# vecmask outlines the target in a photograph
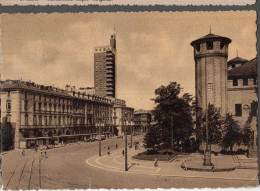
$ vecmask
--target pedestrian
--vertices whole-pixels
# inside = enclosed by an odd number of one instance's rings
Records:
[[[41,150],[40,154],[41,152],[41,158],[43,156],[43,152]]]
[[[108,146],[107,150],[107,154],[110,155],[110,146]]]
[[[125,152],[126,151],[122,150],[122,154],[124,157]]]
[[[247,158],[249,158],[249,150],[248,148],[246,154]]]
[[[47,151],[45,151],[44,154],[45,154],[45,158],[47,158]]]
[[[137,144],[135,144],[135,150],[137,150]]]
[[[154,166],[157,167],[158,167],[158,160],[159,159],[155,158]]]
[[[25,156],[25,150],[23,148],[22,152],[22,156]]]
[[[116,146],[116,150],[118,147],[117,142],[115,146]]]

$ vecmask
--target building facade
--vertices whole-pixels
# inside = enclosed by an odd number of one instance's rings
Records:
[[[151,124],[152,119],[152,115],[150,111],[144,110],[138,110],[134,112],[134,124],[140,132],[146,132],[149,127]]]
[[[95,47],[94,56],[94,83],[95,91],[96,95],[106,97],[116,97],[116,39],[115,34],[111,36],[110,41],[110,45],[107,46]]]
[[[229,67],[228,74],[228,113],[232,114],[241,127],[245,127],[246,124],[249,123],[253,131],[253,135],[256,141],[257,131],[257,104],[256,104],[258,100],[257,95],[257,59],[255,58],[249,61],[242,58],[236,57],[228,62],[228,66],[233,65],[233,67]],[[235,65],[234,63],[235,60]]]
[[[90,95],[78,92],[59,89],[51,86],[45,86],[36,84],[32,82],[29,82],[10,80],[1,81],[0,86],[1,120],[3,124],[11,124],[11,126],[14,131],[14,135],[13,139],[14,143],[14,148],[28,148],[37,145],[44,145],[71,142],[69,141],[85,140],[97,136],[99,125],[102,129],[102,134],[111,135],[113,127],[113,121],[112,117],[113,109],[113,104],[112,100],[100,96]]]
[[[114,125],[117,129],[117,134],[118,136],[122,136],[124,134],[125,128],[131,129],[129,128],[134,128],[133,125],[134,108],[133,108],[126,106],[126,104],[124,100],[118,99],[113,99],[113,104],[114,102],[113,109],[113,113],[114,113],[113,117],[114,121]]]

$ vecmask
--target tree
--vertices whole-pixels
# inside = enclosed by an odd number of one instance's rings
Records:
[[[146,149],[150,149],[154,152],[157,152],[160,144],[161,142],[160,143],[161,138],[159,133],[158,132],[158,126],[156,125],[154,125],[149,127],[147,133],[145,134],[144,141],[144,146]]]
[[[239,145],[241,143],[242,139],[242,134],[239,126],[237,122],[234,120],[232,115],[228,114],[227,114],[225,119],[224,126],[224,135],[222,143],[224,148],[225,149],[230,148],[228,149],[232,152],[233,151],[233,147],[235,144]]]
[[[222,139],[222,128],[223,122],[222,117],[218,108],[211,104],[208,104],[207,116],[208,118],[207,122],[208,124],[208,142],[210,146],[213,144],[217,144],[221,143]],[[196,137],[199,143],[200,144],[207,141],[206,138],[206,113],[202,111],[202,109],[197,107],[197,112],[196,127],[195,131]]]
[[[166,149],[170,148],[173,149],[174,145],[179,144],[177,143],[182,143],[189,138],[193,130],[192,112],[192,108],[191,104],[192,100],[192,96],[186,93],[181,96],[180,94],[182,89],[180,85],[176,82],[172,82],[166,86],[161,86],[154,91],[156,96],[154,100],[156,105],[156,106],[153,112],[154,117],[158,124],[158,128],[157,130],[161,136],[161,148]]]
[[[222,129],[223,121],[222,117],[220,113],[220,110],[213,105],[211,104],[209,104],[208,107],[208,120],[209,138],[209,144],[217,144],[221,143],[222,137]],[[204,120],[205,122],[205,119]]]
[[[257,116],[258,104],[258,102],[256,101],[252,101],[251,106],[251,110],[249,114],[248,118],[243,129],[243,139],[242,139],[244,146],[245,144],[248,148],[249,149],[252,144],[253,146],[254,142],[254,133],[251,127],[251,123],[254,116]]]

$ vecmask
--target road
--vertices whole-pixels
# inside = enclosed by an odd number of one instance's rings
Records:
[[[143,175],[124,173],[111,172],[89,166],[86,163],[86,159],[94,155],[98,155],[98,142],[93,142],[89,143],[73,144],[56,149],[48,150],[47,154],[47,158],[41,156],[39,152],[31,151],[26,151],[25,156],[21,156],[21,151],[11,151],[3,155],[3,177],[4,187],[10,189],[36,189],[40,188],[45,189],[71,189],[75,188],[79,189],[94,188],[173,188],[187,188],[218,187],[228,187],[251,186],[257,185],[257,181],[212,179],[196,178],[174,177],[164,177],[148,175]],[[112,153],[117,142],[118,148],[122,150],[123,144],[123,139],[114,138],[102,141],[102,154],[106,154],[108,144]]]

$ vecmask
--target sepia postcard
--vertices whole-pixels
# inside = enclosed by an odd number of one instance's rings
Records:
[[[188,188],[226,188],[257,187],[259,183],[258,159],[259,153],[258,119],[257,30],[257,14],[255,10],[231,11],[140,12],[58,13],[0,13],[0,75],[1,173],[3,188],[12,190],[57,189],[83,189]],[[210,2],[205,0],[197,1],[114,1],[97,1],[101,4],[118,3],[144,4],[148,2],[158,4],[202,5]],[[91,3],[96,1],[10,0],[0,2],[4,5],[50,4],[63,3]],[[210,3],[243,5],[254,4],[252,0],[236,1],[225,1],[217,0]]]

